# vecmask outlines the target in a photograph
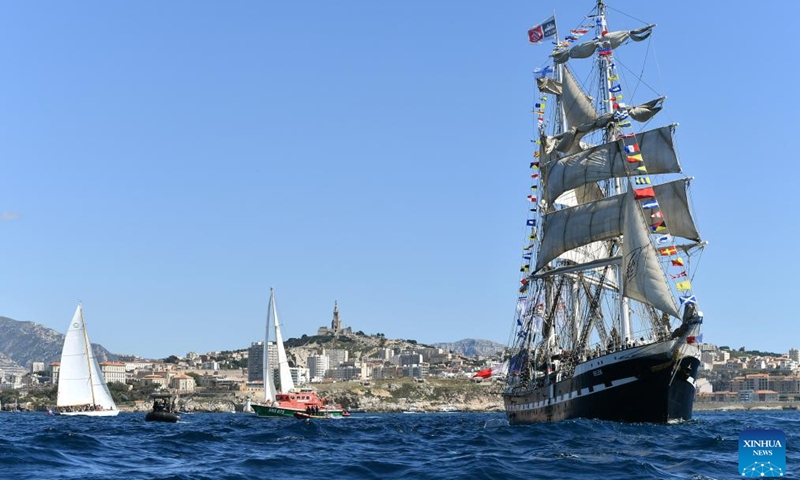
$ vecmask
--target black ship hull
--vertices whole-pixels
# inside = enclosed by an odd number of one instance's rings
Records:
[[[172,423],[176,422],[180,420],[180,416],[176,413],[165,411],[151,411],[146,414],[145,421],[151,421],[168,422]]]
[[[503,394],[508,421],[512,424],[525,424],[556,421],[573,418],[584,418],[628,422],[664,423],[691,419],[695,392],[694,384],[700,362],[695,347],[690,347],[691,354],[676,355],[674,350],[662,344],[623,350],[602,356],[579,365],[573,377],[534,388],[509,389]]]

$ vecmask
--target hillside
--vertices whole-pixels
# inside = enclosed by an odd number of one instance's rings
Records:
[[[49,328],[33,322],[19,321],[5,317],[0,317],[0,368],[9,373],[18,369],[29,370],[32,361],[41,361],[47,364],[54,361],[59,361],[65,335]],[[93,344],[93,350],[99,361],[116,360],[116,356],[100,345]]]
[[[491,382],[475,383],[466,378],[456,379],[428,378],[420,383],[409,377],[387,380],[379,380],[368,382],[340,382],[319,384],[315,385],[318,395],[328,398],[349,408],[359,409],[368,412],[399,412],[415,408],[423,411],[434,412],[445,406],[452,406],[461,411],[476,411],[481,412],[502,410],[502,400],[500,396],[502,384]]]
[[[355,335],[341,335],[337,336],[325,335],[316,335],[312,336],[304,335],[300,338],[291,338],[283,342],[286,348],[292,364],[307,365],[307,357],[324,349],[328,350],[341,349],[348,351],[351,359],[371,358],[379,356],[380,350],[385,348],[392,349],[398,354],[400,351],[434,347],[427,345],[419,344],[415,340],[389,339],[384,336],[372,336],[357,334]]]

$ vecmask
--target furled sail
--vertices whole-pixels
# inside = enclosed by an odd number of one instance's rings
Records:
[[[679,317],[678,308],[658,259],[657,253],[650,240],[648,228],[639,206],[635,200],[632,191],[624,194],[624,228],[624,236],[622,250],[622,259],[623,295],[628,298],[648,304],[675,317]]]
[[[623,234],[624,193],[599,200],[552,212],[543,216],[542,235],[535,270],[537,271],[565,252],[593,242],[609,239]],[[672,235],[699,241],[700,237],[689,209],[685,190],[686,186],[685,178],[652,187],[665,221]]]
[[[649,25],[638,29],[610,32],[603,36],[590,41],[576,45],[570,48],[553,54],[554,61],[559,64],[567,62],[571,58],[586,58],[592,56],[598,48],[607,43],[611,49],[615,49],[628,40],[641,41],[649,37],[655,25]]]
[[[607,113],[600,116],[594,120],[577,126],[572,126],[562,133],[554,136],[543,142],[547,153],[551,153],[553,149],[563,153],[576,153],[573,149],[578,145],[581,138],[593,131],[606,127],[613,121],[621,118],[622,111],[636,121],[643,122],[649,120],[663,108],[662,104],[665,97],[661,97],[634,107],[621,107],[616,113]]]
[[[562,91],[562,84],[556,80],[548,77],[538,77],[537,80],[537,87],[541,93],[548,93],[556,95],[561,95]]]
[[[545,182],[547,199],[556,199],[566,191],[590,183],[628,175],[627,155],[619,141],[612,141],[562,158],[547,165],[543,171]],[[672,138],[673,126],[668,126],[637,134],[636,139],[645,166],[649,174],[674,173],[681,172]]]
[[[596,121],[599,115],[593,104],[593,100],[580,86],[569,68],[564,67],[562,70],[562,79],[563,91],[561,99],[568,127],[582,125],[592,123]]]

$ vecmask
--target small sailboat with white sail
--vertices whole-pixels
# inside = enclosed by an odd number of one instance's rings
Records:
[[[263,358],[264,390],[264,396],[263,403],[251,403],[251,407],[259,417],[296,417],[296,415],[321,415],[325,417],[343,417],[343,409],[337,406],[330,405],[318,398],[316,392],[310,388],[295,388],[282,337],[274,295],[274,288],[271,288],[266,327]],[[269,361],[269,348],[270,328],[271,322],[274,326],[275,344],[277,356],[278,385],[275,385]]]
[[[71,321],[64,341],[59,368],[58,382],[57,405],[58,414],[68,416],[116,416],[119,412],[113,400],[90,343],[83,314],[82,305],[79,303]]]

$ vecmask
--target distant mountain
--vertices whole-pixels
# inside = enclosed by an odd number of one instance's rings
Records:
[[[497,354],[505,349],[505,345],[488,340],[476,339],[464,339],[456,342],[442,343],[434,343],[433,346],[448,351],[465,356],[488,356]]]
[[[53,361],[60,361],[60,357],[65,335],[54,330],[32,322],[19,321],[5,317],[0,317],[0,368],[6,373],[18,369],[29,370],[32,362],[37,361],[45,362],[46,366]],[[117,356],[111,353],[103,347],[97,344],[93,344],[93,350],[99,362],[116,360]]]

